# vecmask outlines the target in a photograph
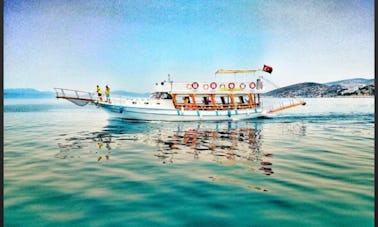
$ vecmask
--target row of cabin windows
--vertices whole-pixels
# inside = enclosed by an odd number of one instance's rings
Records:
[[[169,93],[165,92],[156,92],[151,95],[152,98],[163,99],[172,99],[172,97]],[[217,96],[216,95],[215,100],[217,104],[231,104],[231,98],[228,96]],[[234,101],[238,104],[248,104],[249,102],[249,97],[246,95],[242,96],[236,96]],[[208,96],[203,96],[199,95],[196,97],[196,101],[201,100],[203,104],[207,105],[211,104],[211,98]],[[186,98],[187,100],[188,98],[188,103],[193,103],[192,98],[189,96],[179,96],[178,94],[177,98],[177,102],[180,103],[184,103]],[[255,96],[255,100],[259,100],[257,99],[259,98],[256,99],[256,94]]]
[[[212,106],[211,97],[209,96],[205,96],[197,95],[196,98],[196,104],[199,106]],[[176,98],[177,104],[180,106],[184,106],[188,104],[193,104],[194,102],[191,96],[187,96],[177,95]],[[232,105],[232,102],[230,96],[215,96],[215,101],[217,105],[224,105],[222,106]],[[234,98],[235,104],[240,105],[249,105],[249,98],[248,94],[243,96],[235,96]],[[259,94],[255,95],[254,96],[254,105],[258,105],[260,103],[260,99]]]

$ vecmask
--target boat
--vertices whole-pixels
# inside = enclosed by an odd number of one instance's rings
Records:
[[[229,74],[253,74],[253,80],[248,80],[224,82],[215,80],[208,82],[174,82],[168,74],[168,80],[154,84],[149,98],[112,97],[110,101],[103,100],[96,97],[95,93],[84,91],[60,88],[54,88],[57,99],[65,99],[72,102],[77,105],[82,106],[90,103],[108,112],[113,117],[118,117],[129,120],[156,121],[233,121],[256,118],[267,117],[276,112],[295,107],[305,105],[304,101],[293,102],[287,105],[281,106],[275,109],[267,110],[263,109],[261,96],[264,92],[263,76],[255,76],[257,72],[272,73],[272,67],[265,65],[261,69],[217,70],[214,75]]]

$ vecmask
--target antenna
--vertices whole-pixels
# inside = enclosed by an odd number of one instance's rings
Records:
[[[171,87],[170,91],[172,92],[173,79],[172,81],[171,78],[170,74],[168,74],[168,82],[169,82],[171,86],[169,87]]]

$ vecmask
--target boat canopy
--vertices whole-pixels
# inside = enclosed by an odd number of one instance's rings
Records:
[[[253,69],[237,70],[228,70],[220,69],[216,71],[215,74],[229,74],[244,73],[254,73],[258,71],[261,71],[259,70]]]

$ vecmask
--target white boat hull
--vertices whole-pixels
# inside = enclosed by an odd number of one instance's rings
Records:
[[[232,121],[256,118],[263,116],[264,111],[260,108],[242,109],[218,110],[183,110],[163,108],[153,108],[135,107],[119,105],[115,105],[106,103],[97,103],[96,105],[101,108],[105,110],[113,116],[121,118],[134,120],[153,121],[221,121],[232,120]]]

